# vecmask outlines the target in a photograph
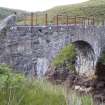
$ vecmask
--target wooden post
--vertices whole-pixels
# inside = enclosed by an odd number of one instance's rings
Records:
[[[26,25],[26,14],[24,14],[24,25]]]
[[[90,25],[90,20],[88,16],[87,20],[88,18],[88,25]]]
[[[33,13],[31,13],[31,32],[32,34],[32,30],[33,22]]]
[[[69,23],[68,20],[68,15],[67,17],[67,27]]]
[[[37,19],[38,17],[36,13],[36,15],[35,18],[36,16],[35,20],[36,26],[37,24]]]
[[[85,17],[82,17],[82,25],[85,25]]]
[[[45,17],[45,24],[47,27],[48,23],[48,14],[46,12]]]
[[[59,21],[59,15],[57,15],[57,31],[58,33],[58,29]]]
[[[59,23],[59,21],[58,23],[59,15],[57,15],[57,27]]]
[[[74,24],[76,25],[77,24],[77,20],[75,19],[77,19],[75,15],[74,20]]]
[[[93,25],[95,25],[95,19],[93,15]]]

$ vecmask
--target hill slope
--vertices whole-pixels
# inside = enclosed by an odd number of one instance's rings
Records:
[[[105,0],[92,0],[82,3],[70,5],[58,6],[53,8],[46,11],[40,12],[35,12],[34,17],[36,13],[38,16],[37,24],[38,22],[38,24],[43,23],[45,23],[45,14],[47,11],[49,18],[48,22],[49,20],[50,22],[53,21],[54,18],[52,18],[58,14],[66,14],[70,16],[93,16],[100,17],[104,19],[105,17]],[[2,19],[7,16],[13,13],[13,12],[17,12],[17,16],[20,17],[25,17],[23,16],[25,12],[26,14],[26,11],[16,10],[14,10],[6,8],[0,8],[0,19]],[[26,22],[27,20],[29,25],[31,23],[30,20],[32,18],[28,19],[26,17]],[[19,19],[19,18],[18,19],[22,21],[20,23],[24,24],[22,23],[24,23],[24,19],[22,18]],[[35,18],[34,20],[36,20]]]
[[[9,15],[13,14],[15,12],[17,13],[17,17],[18,15],[19,17],[23,15],[26,11],[24,11],[13,9],[6,8],[0,7],[0,20],[4,18]]]
[[[93,16],[91,15],[97,16],[101,16],[101,17],[105,16],[105,0],[91,0],[83,3],[71,5],[60,6],[56,7],[53,8],[48,10],[48,12],[47,10],[48,14],[50,14],[51,17],[53,14],[53,16],[57,14],[67,14],[73,16]]]

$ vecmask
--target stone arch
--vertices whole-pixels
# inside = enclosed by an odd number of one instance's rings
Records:
[[[76,71],[80,74],[85,74],[86,76],[90,76],[90,74],[93,75],[94,73],[96,64],[95,63],[95,55],[94,50],[91,45],[87,42],[82,40],[79,40],[72,42],[73,46],[74,44],[76,49],[77,55],[75,65]]]

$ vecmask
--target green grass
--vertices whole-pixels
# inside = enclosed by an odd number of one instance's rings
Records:
[[[66,105],[65,96],[64,98],[63,92],[59,87],[59,89],[56,87],[52,86],[52,85],[45,82],[34,80],[36,81],[31,82],[33,81],[26,81],[22,83],[23,84],[13,87],[15,86],[9,86],[8,88],[4,88],[0,90],[0,105]]]
[[[80,16],[89,17],[93,16],[97,17],[95,19],[95,21],[102,21],[105,17],[105,0],[89,0],[89,1],[82,3],[70,5],[69,4],[67,5],[54,7],[54,8],[47,10],[43,12],[35,12],[34,16],[35,15],[37,14],[38,15],[37,24],[40,25],[45,24],[45,13],[48,13],[48,23],[52,23],[54,24],[58,23],[56,21],[56,15],[59,14],[64,14],[70,16]],[[18,10],[14,10],[5,8],[0,8],[0,19],[2,19],[7,16],[14,12],[15,11],[17,12],[18,20],[21,20],[17,23],[19,24],[23,24],[25,23],[24,20],[25,16],[24,18],[24,14],[27,14],[28,17],[29,14],[27,12]],[[59,18],[59,23],[65,23],[67,22],[66,18],[68,17],[63,17],[63,19],[61,18]],[[26,21],[26,24],[30,25],[31,22],[29,22],[31,21],[26,19],[27,23]],[[36,24],[36,19],[34,19],[34,24]],[[73,19],[71,22],[74,21]],[[54,18],[55,16],[55,20]]]
[[[93,105],[93,100],[91,95],[80,95],[75,92],[71,91],[70,92],[68,96],[68,105]]]
[[[74,64],[76,57],[76,55],[75,46],[71,44],[68,44],[68,45],[61,49],[61,51],[57,54],[59,55],[55,55],[57,56],[53,59],[52,63],[55,67],[60,68],[58,67],[63,67],[63,64],[65,66],[70,70],[75,71],[75,62]]]
[[[89,0],[89,1],[82,3],[70,5],[69,4],[67,5],[54,7],[54,8],[47,10],[43,12],[38,12],[34,14],[37,14],[39,19],[37,20],[37,24],[42,25],[40,24],[45,24],[45,13],[48,13],[48,23],[49,23],[52,24],[50,23],[56,24],[57,22],[56,23],[56,18],[57,14],[67,15],[72,17],[73,16],[77,16],[90,17],[90,19],[94,18],[92,16],[96,17],[95,18],[94,20],[97,22],[103,21],[105,17],[105,0]],[[62,24],[67,23],[67,17],[65,16],[61,17],[59,17],[59,25],[60,23]],[[71,24],[74,23],[75,20],[73,19],[69,19],[69,23]],[[27,20],[26,19],[27,23],[26,24],[30,25],[31,22]],[[78,17],[77,22],[82,22]],[[24,21],[20,22],[20,24],[25,22],[22,22]],[[35,21],[34,23],[36,24]]]
[[[0,105],[66,105],[66,102],[63,89],[59,87],[51,85],[51,84],[46,81],[40,80],[33,80],[25,77],[24,75],[20,74],[13,73],[13,72],[8,66],[4,65],[0,65]]]
[[[71,16],[92,16],[90,15],[94,16],[92,15],[97,16],[105,16],[105,0],[89,0],[89,1],[82,3],[72,5],[58,6],[51,9],[47,11],[50,15],[61,14],[67,14]]]
[[[13,73],[12,69],[10,68],[6,65],[0,65],[0,105],[93,105],[93,101],[91,95],[81,95],[81,96],[75,92],[69,90],[69,92],[68,93],[68,89],[63,87],[64,86],[58,85],[60,86],[53,85],[47,81],[45,80],[30,79],[25,77],[24,75],[20,74]]]
[[[10,15],[14,13],[15,11],[17,13],[18,19],[21,17],[23,17],[24,13],[28,13],[25,11],[14,9],[7,8],[1,7],[0,8],[0,20],[1,20]]]
[[[47,12],[49,15],[49,21],[55,21],[53,20],[54,16],[56,16],[58,14],[67,15],[72,17],[73,16],[78,16],[89,17],[94,16],[95,18],[95,20],[96,22],[103,21],[103,20],[105,17],[105,0],[89,0],[89,1],[82,3],[70,5],[69,4],[67,5],[54,7],[54,8],[47,10]],[[65,21],[63,16],[63,23],[66,23],[67,20]],[[60,19],[59,17],[59,21],[60,23]]]
[[[105,49],[101,54],[99,60],[97,61],[105,65]]]

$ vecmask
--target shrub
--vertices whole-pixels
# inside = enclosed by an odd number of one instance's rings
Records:
[[[79,96],[75,93],[74,92],[70,92],[70,93],[66,91],[65,93],[64,89],[60,86],[56,86],[49,83],[45,80],[33,80],[28,78],[28,80],[24,75],[20,74],[16,74],[10,71],[12,71],[13,70],[7,67],[9,66],[4,65],[0,65],[1,70],[2,72],[4,68],[4,70],[5,72],[0,74],[0,105],[93,105],[93,102],[91,97],[89,96]],[[7,69],[9,72],[7,71],[7,74],[6,71]],[[67,95],[65,94],[66,92],[67,94]],[[68,102],[68,104],[65,103]]]
[[[105,50],[104,50],[101,55],[98,61],[98,62],[102,62],[100,63],[105,64]]]
[[[13,70],[7,67],[9,66],[4,65],[0,65],[0,73],[1,71],[0,76],[0,105],[66,105],[66,102],[64,97],[63,90],[59,88],[59,90],[57,87],[53,86],[45,81],[37,80],[32,81],[31,79],[27,78],[23,75],[22,74],[18,74],[11,72],[9,72]]]
[[[75,63],[76,55],[75,46],[71,44],[68,45],[62,49],[61,50],[58,55],[54,58],[53,62],[52,62],[55,67],[59,67],[66,66],[67,68],[67,69],[75,71]]]
[[[82,93],[82,95],[75,93],[77,92],[70,91],[68,98],[69,100],[68,101],[68,105],[94,105],[93,102],[92,96],[90,95],[83,95]],[[99,104],[98,103],[98,105],[99,105]]]

